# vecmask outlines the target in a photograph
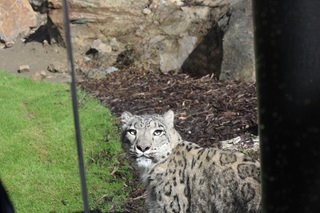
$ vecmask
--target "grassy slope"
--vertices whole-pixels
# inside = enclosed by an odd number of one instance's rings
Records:
[[[73,118],[70,95],[69,86],[39,82],[33,82],[28,79],[16,77],[0,71],[0,176],[8,191],[18,213],[23,212],[70,212],[81,211],[83,207],[81,195],[78,165],[73,122]],[[130,177],[125,164],[120,166],[123,157],[118,139],[118,134],[109,111],[82,92],[79,96],[80,106],[80,115],[87,180],[91,209],[99,209],[105,212],[111,209],[119,209],[129,190],[124,190],[125,185],[123,177]],[[107,133],[109,140],[104,139]]]

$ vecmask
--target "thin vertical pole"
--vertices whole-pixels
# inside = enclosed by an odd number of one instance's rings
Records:
[[[69,61],[71,70],[71,89],[73,109],[75,129],[76,133],[77,151],[78,155],[78,159],[80,174],[81,185],[82,191],[82,195],[84,207],[84,211],[85,213],[89,213],[89,208],[87,190],[84,164],[82,144],[81,137],[81,132],[80,125],[78,108],[77,93],[75,79],[75,72],[72,47],[71,39],[69,14],[67,0],[63,0],[63,8],[64,16],[65,32],[66,40],[68,56]]]
[[[255,35],[257,82],[259,117],[259,126],[262,172],[263,212],[269,213],[286,212],[312,212],[316,213],[320,212],[320,1],[316,0],[253,0]]]

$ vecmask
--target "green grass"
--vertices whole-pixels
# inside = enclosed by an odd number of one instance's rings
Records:
[[[25,78],[20,78],[0,71],[0,177],[8,192],[17,212],[74,212],[83,210],[75,137],[71,99],[69,85],[35,82]],[[115,125],[115,121],[108,110],[84,92],[79,92],[78,96],[83,145],[88,189],[91,209],[98,209],[103,212],[114,211],[120,211],[127,196],[130,191],[125,184],[131,177],[127,164],[125,163],[119,140],[119,133]]]

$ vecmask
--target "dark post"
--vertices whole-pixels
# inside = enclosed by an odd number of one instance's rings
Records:
[[[320,0],[253,0],[255,31],[256,61],[259,116],[259,128],[261,153],[262,175],[263,206],[264,212],[271,213],[283,212],[320,213],[320,207]]]

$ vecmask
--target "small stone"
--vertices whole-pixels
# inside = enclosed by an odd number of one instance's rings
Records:
[[[99,39],[97,39],[93,41],[90,47],[90,48],[102,53],[111,53],[112,51],[112,50],[111,46],[104,43]]]
[[[18,72],[21,73],[25,72],[29,72],[30,70],[30,69],[29,65],[22,65],[20,66],[19,67]]]
[[[83,59],[83,62],[86,63],[90,62],[92,60],[90,58],[85,56]]]
[[[49,44],[47,40],[44,40],[43,43],[44,46],[48,46],[48,44]]]
[[[47,71],[54,73],[66,73],[68,72],[68,68],[65,67],[67,66],[60,64],[49,64],[48,68],[47,66]]]
[[[87,72],[87,77],[92,79],[96,79],[99,80],[105,78],[106,74],[107,74],[106,70],[100,70],[96,68],[93,69]]]
[[[144,8],[142,12],[143,14],[147,15],[151,14],[152,11],[148,8]]]
[[[51,44],[57,44],[58,43],[56,39],[55,38],[51,38],[50,41]]]
[[[46,78],[47,74],[46,71],[39,71],[37,72],[29,78],[32,80],[39,81],[40,81]]]
[[[48,74],[46,71],[43,70],[39,72],[40,74],[40,76],[43,76],[41,77],[46,78]]]
[[[112,49],[112,51],[118,51],[119,49],[119,43],[118,43],[116,38],[112,38],[110,41],[110,45]]]
[[[114,66],[112,66],[108,68],[104,71],[108,74],[111,73],[115,71],[118,71],[118,68]]]
[[[47,68],[48,71],[53,73],[57,72],[56,68],[55,68],[54,64],[49,64]]]
[[[5,48],[9,48],[13,47],[14,43],[13,41],[6,41],[5,44]]]
[[[157,2],[153,1],[149,6],[148,8],[152,11],[155,11],[159,6],[160,2]]]
[[[241,142],[241,137],[239,136],[233,139],[232,140],[233,145],[234,144],[239,144],[237,143]]]

